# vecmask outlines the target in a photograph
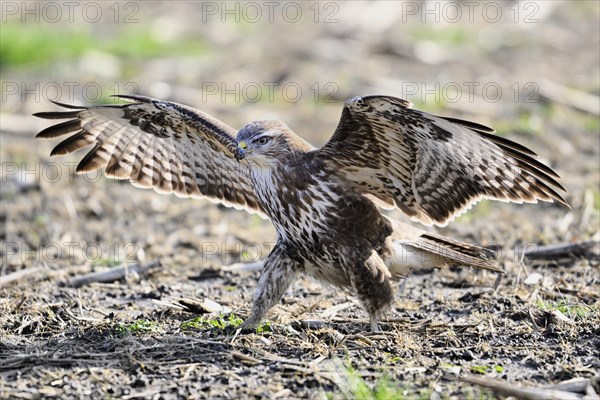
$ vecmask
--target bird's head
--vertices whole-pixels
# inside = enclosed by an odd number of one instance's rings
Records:
[[[255,162],[260,165],[279,160],[287,160],[294,153],[298,151],[305,151],[313,147],[299,137],[283,122],[273,120],[271,121],[256,121],[247,125],[240,130],[237,135],[237,143],[239,152],[237,158]]]

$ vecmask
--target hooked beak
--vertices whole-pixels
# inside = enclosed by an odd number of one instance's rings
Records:
[[[245,141],[241,141],[238,143],[238,147],[237,150],[238,150],[235,155],[236,160],[240,161],[240,160],[244,159],[245,155],[245,152],[247,148],[247,144]]]

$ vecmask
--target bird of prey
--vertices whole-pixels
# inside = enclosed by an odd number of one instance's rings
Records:
[[[280,121],[254,121],[238,131],[205,113],[177,103],[144,97],[120,95],[131,102],[125,104],[83,107],[56,103],[69,110],[35,114],[40,118],[69,120],[40,131],[38,138],[68,137],[53,149],[51,155],[63,155],[93,145],[78,165],[77,172],[81,173],[103,168],[108,177],[129,180],[133,185],[183,197],[205,198],[269,218],[277,232],[277,242],[265,261],[253,300],[252,311],[241,327],[254,328],[301,273],[341,288],[349,288],[359,299],[368,313],[372,331],[378,330],[377,320],[393,302],[392,277],[407,276],[411,270],[456,264],[502,272],[491,250],[437,235],[388,218],[382,214],[380,208],[398,208],[410,218],[423,224],[443,226],[482,199],[535,203],[539,200],[569,205],[559,192],[566,192],[554,170],[537,160],[537,154],[522,145],[493,134],[492,129],[476,123],[433,115],[414,109],[409,101],[389,96],[353,97],[345,102],[338,126],[329,141],[322,148],[315,148]]]

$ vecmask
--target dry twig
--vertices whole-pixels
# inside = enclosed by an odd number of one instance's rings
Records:
[[[581,385],[557,385],[546,387],[523,387],[510,382],[471,375],[467,375],[459,378],[461,381],[488,388],[499,394],[510,396],[515,396],[522,399],[538,400],[549,399],[571,400],[594,399],[598,399],[598,396],[584,396],[580,391]],[[585,388],[589,387],[589,380],[586,379],[587,382]]]
[[[132,275],[142,275],[147,274],[161,266],[160,261],[156,261],[145,265],[136,264],[134,265],[127,265],[119,268],[115,268],[104,271],[92,273],[72,278],[65,282],[60,283],[61,286],[65,286],[78,288],[95,282],[107,283],[116,281]]]

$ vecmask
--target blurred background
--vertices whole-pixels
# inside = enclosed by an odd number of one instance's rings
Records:
[[[99,243],[105,254],[113,242],[135,243],[135,258],[162,256],[180,257],[179,264],[204,264],[196,258],[202,237],[229,241],[275,239],[270,224],[236,211],[226,210],[200,200],[189,201],[158,195],[99,177],[73,177],[73,165],[83,154],[56,160],[48,156],[53,143],[33,140],[35,133],[49,124],[30,115],[35,112],[56,109],[49,100],[78,104],[114,102],[112,94],[141,94],[184,103],[207,112],[237,128],[255,119],[279,118],[317,147],[325,143],[335,128],[344,100],[355,95],[384,94],[407,98],[418,108],[438,114],[473,120],[493,127],[501,134],[531,147],[562,176],[573,211],[550,204],[520,206],[482,203],[447,229],[457,236],[486,242],[499,240],[508,245],[519,240],[541,243],[586,240],[598,232],[599,188],[600,3],[596,1],[515,1],[479,2],[442,1],[304,2],[6,2],[2,3],[1,58],[2,109],[0,116],[2,171],[2,241],[18,244],[18,253],[3,248],[3,268],[10,270],[28,265],[22,251],[54,243]],[[53,260],[61,264],[73,264],[63,254]]]

